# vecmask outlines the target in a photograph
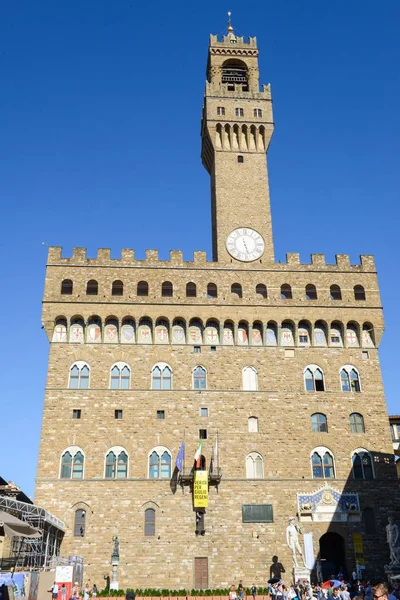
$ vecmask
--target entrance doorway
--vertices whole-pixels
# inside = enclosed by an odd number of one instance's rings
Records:
[[[334,575],[335,579],[340,570],[346,575],[346,567],[345,546],[343,537],[335,532],[329,532],[320,537],[319,541],[320,547],[320,556],[323,579],[325,581],[333,577]]]
[[[194,557],[194,585],[195,589],[208,589],[208,557]]]

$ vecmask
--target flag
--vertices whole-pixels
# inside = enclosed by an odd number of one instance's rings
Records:
[[[196,463],[196,467],[198,468],[201,466],[201,462],[202,444],[202,439],[199,440],[199,445],[197,449],[195,454],[194,459]]]
[[[183,464],[185,452],[185,443],[186,442],[182,441],[176,460],[176,465],[177,469],[181,472],[183,471]]]

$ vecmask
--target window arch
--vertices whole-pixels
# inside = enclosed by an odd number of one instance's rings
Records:
[[[61,294],[64,295],[71,295],[73,292],[73,284],[72,280],[68,279],[66,279],[62,281],[61,286]]]
[[[242,389],[245,391],[251,391],[258,390],[258,376],[256,368],[252,366],[245,366],[242,371]]]
[[[349,417],[350,425],[350,431],[353,433],[364,433],[365,431],[364,421],[363,416],[359,413],[351,413]]]
[[[224,62],[222,66],[222,83],[227,85],[227,89],[230,91],[238,90],[239,91],[248,91],[248,66],[242,61],[235,58],[233,59],[229,59]]]
[[[112,284],[112,292],[111,290],[112,296],[123,296],[123,290],[124,286],[123,282],[119,280],[115,280]]]
[[[262,456],[257,452],[250,452],[246,458],[246,478],[251,479],[261,479],[264,477],[263,460]]]
[[[331,324],[330,331],[330,345],[333,346],[343,346],[343,327],[341,323],[339,322],[334,322]]]
[[[148,283],[145,281],[139,281],[137,285],[137,296],[148,296],[149,292]]]
[[[306,299],[309,300],[316,300],[317,298],[317,293],[316,286],[313,284],[307,284],[305,290]]]
[[[361,391],[359,374],[357,369],[351,365],[344,365],[340,372],[341,390],[345,392],[359,392]]]
[[[243,296],[242,291],[242,287],[239,283],[235,283],[231,285],[231,294],[239,298],[242,298]]]
[[[62,453],[61,460],[60,479],[83,479],[84,467],[84,454],[80,447],[75,446],[71,446]]]
[[[91,280],[87,282],[86,289],[86,295],[98,295],[98,282],[95,280]]]
[[[114,446],[107,451],[105,458],[105,479],[126,479],[128,475],[128,455],[124,447],[118,446]]]
[[[338,300],[342,300],[342,295],[340,286],[334,284],[330,286],[330,299],[333,300],[337,301]]]
[[[201,390],[206,389],[207,385],[207,373],[206,369],[202,366],[198,366],[194,368],[193,373],[193,389],[197,390]]]
[[[76,316],[71,319],[69,331],[69,343],[84,343],[84,327],[85,327],[83,318],[79,316]]]
[[[315,413],[311,415],[312,432],[323,432],[328,433],[327,419],[326,415],[322,413]]]
[[[311,336],[310,332],[311,330],[309,322],[304,320],[299,322],[298,327],[298,342],[299,346],[309,346],[311,342]]]
[[[152,372],[152,390],[172,390],[172,372],[171,367],[167,364],[163,362],[159,362],[153,367]]]
[[[281,299],[292,299],[292,289],[290,285],[288,284],[283,284],[281,287],[281,296],[280,294]]]
[[[254,433],[258,432],[258,418],[254,416],[252,416],[248,418],[248,431],[252,433]]]
[[[311,454],[311,462],[312,474],[313,478],[326,479],[335,478],[335,471],[333,455],[329,449],[321,446],[314,449]]]
[[[171,454],[167,447],[159,446],[152,449],[149,454],[149,478],[153,479],[171,479]]]
[[[196,283],[190,282],[186,284],[186,297],[196,297],[197,295]]]
[[[57,317],[55,321],[55,325],[52,338],[52,342],[58,342],[56,343],[66,342],[67,340],[67,319],[64,317]]]
[[[324,377],[322,369],[316,365],[308,365],[304,371],[304,379],[305,387],[306,391],[325,391]]]
[[[147,508],[144,513],[144,533],[145,537],[148,537],[155,536],[155,525],[156,513],[155,509],[151,508]]]
[[[374,479],[374,474],[372,457],[368,451],[362,448],[355,450],[352,456],[352,470],[354,479]]]
[[[122,362],[117,362],[111,367],[110,374],[110,389],[130,389],[130,367],[126,363]]]
[[[74,518],[74,537],[84,537],[85,535],[86,519],[86,510],[82,509],[78,509],[75,511]]]
[[[207,286],[207,298],[211,299],[213,298],[217,298],[218,296],[218,292],[217,285],[213,283],[209,283]]]
[[[359,301],[366,300],[366,296],[364,287],[361,285],[355,285],[353,289],[354,289],[354,297],[356,301]]]
[[[268,298],[268,294],[267,287],[265,284],[257,284],[256,289],[256,295],[266,299]]]
[[[173,284],[169,281],[164,281],[162,284],[162,297],[172,297],[173,295]]]
[[[88,324],[86,332],[87,333],[86,338],[87,343],[101,343],[102,339],[102,322],[99,316],[93,315],[88,320]]]
[[[69,389],[89,389],[89,383],[90,369],[88,364],[82,361],[77,361],[70,367],[69,380]]]
[[[104,343],[118,343],[119,323],[117,318],[111,317],[107,317],[104,329]]]
[[[204,332],[204,342],[213,346],[214,346],[220,343],[219,337],[219,333],[220,329],[219,322],[213,319],[209,319],[206,323],[206,326]]]

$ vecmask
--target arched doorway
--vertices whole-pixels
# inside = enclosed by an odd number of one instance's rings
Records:
[[[345,574],[346,572],[346,567],[345,546],[343,537],[335,532],[329,532],[320,537],[319,541],[320,549],[320,556],[323,579],[324,581],[334,576],[336,577],[340,570]]]

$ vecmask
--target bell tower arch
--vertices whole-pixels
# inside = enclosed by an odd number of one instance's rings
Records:
[[[267,164],[266,157],[273,130],[272,103],[270,86],[259,86],[258,51],[256,38],[251,38],[247,41],[235,35],[229,19],[227,35],[221,39],[211,34],[208,52],[207,76],[202,118],[202,162],[209,173],[211,181],[213,260],[224,263],[257,262],[269,263],[274,262]]]

